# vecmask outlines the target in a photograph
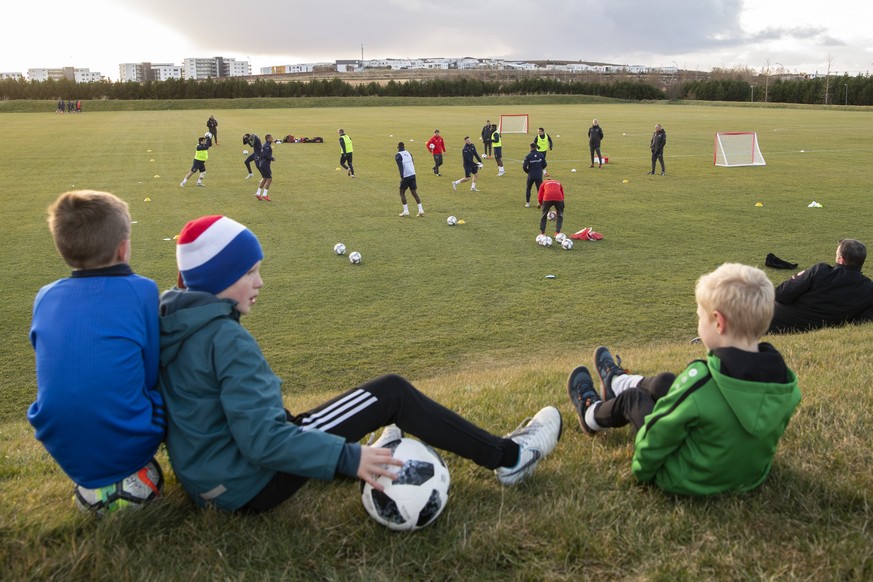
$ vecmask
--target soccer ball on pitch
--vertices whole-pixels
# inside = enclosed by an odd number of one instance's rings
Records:
[[[84,512],[89,512],[104,515],[128,508],[134,509],[161,495],[164,480],[161,468],[157,461],[153,459],[144,467],[134,474],[116,483],[96,489],[90,489],[79,486],[75,487],[74,498],[79,509]]]
[[[350,263],[355,264],[360,264],[362,259],[362,257],[360,253],[356,251],[351,253],[350,252],[349,259]]]
[[[545,235],[543,234],[539,234],[536,238],[536,243],[541,246],[542,246]]]
[[[211,132],[207,131],[204,135],[207,139],[212,139],[213,135],[212,136]]]
[[[547,215],[548,220],[550,221],[554,221],[557,217],[557,212],[553,210],[550,210]]]
[[[458,220],[455,216],[449,216],[447,219],[447,223],[449,226],[453,226],[457,224]]]
[[[562,244],[563,240],[567,238],[565,234],[563,233],[557,233],[555,237],[555,242]]]
[[[342,243],[337,243],[334,247],[334,252],[338,255],[342,255],[345,253],[346,249],[345,245]]]
[[[433,522],[440,514],[447,503],[450,481],[448,469],[439,454],[426,444],[410,438],[403,438],[382,445],[392,450],[393,457],[405,461],[393,481],[386,477],[379,477],[378,481],[385,489],[380,492],[367,483],[362,483],[362,501],[367,512],[375,521],[393,530],[402,531],[410,531],[422,528]]]
[[[573,240],[567,237],[565,237],[560,241],[561,247],[565,250],[570,250],[572,249],[574,245]]]
[[[553,240],[552,238],[548,236],[544,236],[544,237],[541,244],[545,247],[549,247],[553,244]]]
[[[249,151],[244,149],[242,152],[243,155],[248,155],[249,153]]]

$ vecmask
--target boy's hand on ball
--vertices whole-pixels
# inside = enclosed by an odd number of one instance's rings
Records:
[[[385,488],[377,482],[377,478],[383,476],[387,477],[393,480],[396,478],[396,472],[389,469],[389,465],[399,466],[403,466],[404,462],[393,457],[391,449],[385,448],[377,448],[366,446],[361,446],[361,458],[357,474],[359,478],[369,484],[374,488],[381,491]]]

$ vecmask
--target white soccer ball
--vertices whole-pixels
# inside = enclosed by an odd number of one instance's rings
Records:
[[[204,135],[207,139],[210,139],[214,136],[210,133],[212,132],[207,131]]]
[[[249,153],[249,151],[244,149],[242,152],[243,155],[248,155]]]
[[[345,245],[342,243],[337,243],[334,247],[334,252],[338,255],[342,255],[345,253],[346,249]]]
[[[447,223],[449,226],[453,226],[457,224],[458,220],[455,216],[449,216],[447,219]]]
[[[568,237],[563,238],[560,243],[562,248],[565,250],[570,250],[572,249],[574,245],[573,240]]]
[[[394,458],[404,461],[403,467],[391,467],[398,470],[397,477],[394,481],[386,477],[379,477],[378,482],[384,487],[384,491],[378,491],[368,484],[362,482],[362,501],[367,512],[376,522],[393,530],[402,531],[410,531],[422,528],[433,522],[447,505],[450,480],[448,469],[439,454],[426,444],[410,438],[402,438],[382,446],[392,450]]]
[[[103,515],[111,513],[127,508],[135,509],[160,496],[162,491],[164,480],[161,468],[156,460],[152,460],[142,469],[136,473],[116,483],[96,489],[90,489],[79,486],[75,487],[74,498],[78,507],[81,511]]]
[[[557,217],[557,212],[553,210],[550,210],[547,215],[548,220],[550,221],[554,221]]]
[[[555,242],[559,243],[559,244],[563,242],[563,240],[567,238],[565,234],[563,233],[557,233],[555,237]]]
[[[545,239],[546,238],[544,234],[538,234],[536,238],[536,242],[537,244],[542,246],[544,238]]]
[[[550,247],[553,243],[553,239],[549,236],[545,236],[541,244],[545,247]]]
[[[435,143],[434,145],[433,143],[429,145],[429,149],[433,150],[434,148],[435,150]]]
[[[362,257],[360,253],[356,251],[351,253],[350,252],[349,259],[350,263],[355,264],[360,264],[362,259]]]

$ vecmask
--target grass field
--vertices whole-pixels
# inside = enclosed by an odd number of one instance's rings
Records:
[[[672,498],[635,483],[630,471],[630,433],[624,429],[594,440],[581,435],[565,395],[565,375],[603,343],[613,347],[636,372],[677,371],[703,350],[687,342],[695,333],[693,286],[697,276],[729,260],[761,266],[768,251],[803,267],[832,259],[839,238],[870,240],[869,173],[873,111],[607,103],[555,104],[523,100],[418,106],[393,100],[390,107],[93,112],[76,115],[2,113],[0,177],[5,214],[0,237],[1,282],[6,308],[0,356],[0,566],[7,579],[506,579],[562,579],[599,576],[608,579],[870,579],[873,575],[869,496],[873,486],[870,447],[873,325],[773,338],[800,379],[804,398],[780,448],[771,478],[755,494],[700,500]],[[494,432],[506,432],[547,403],[560,407],[566,423],[561,444],[527,485],[503,491],[491,474],[448,454],[452,480],[451,503],[435,525],[414,535],[395,535],[367,519],[351,482],[315,483],[266,517],[239,517],[195,510],[168,470],[167,499],[145,511],[96,523],[76,512],[70,501],[70,484],[33,437],[24,415],[35,394],[33,355],[27,339],[33,297],[39,287],[67,274],[45,227],[45,208],[59,193],[74,188],[109,190],[129,201],[133,219],[133,268],[167,289],[175,280],[173,235],[192,217],[222,212],[252,228],[265,247],[264,288],[252,315],[244,321],[285,383],[287,407],[299,411],[383,372],[400,372],[429,394]],[[504,136],[506,175],[497,179],[494,160],[487,160],[476,195],[449,182],[461,176],[460,149],[464,135],[477,136],[485,120],[503,113],[527,113],[555,139],[548,166],[567,190],[566,233],[590,226],[606,236],[601,242],[578,242],[572,251],[537,247],[538,212],[523,207],[525,181],[520,165],[532,135]],[[240,138],[247,131],[325,138],[326,143],[277,145],[271,204],[255,201],[253,180],[246,181]],[[711,166],[715,131],[756,131],[768,167],[723,169]],[[415,157],[426,217],[401,219],[394,154],[401,139]],[[218,118],[220,145],[211,149],[205,188],[179,187],[210,113]],[[648,140],[657,121],[667,129],[667,176],[649,176]],[[589,170],[586,131],[593,116],[603,125],[608,166]],[[424,143],[438,127],[449,145],[441,179],[432,175]],[[338,171],[338,126],[354,138],[356,181]],[[364,256],[359,267],[332,253],[332,246],[341,241]],[[775,284],[792,272],[767,270]],[[448,228],[450,213],[467,222]]]

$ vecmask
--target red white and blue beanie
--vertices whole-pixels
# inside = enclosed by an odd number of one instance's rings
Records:
[[[213,215],[199,218],[186,224],[177,240],[176,255],[179,272],[180,285],[196,291],[202,291],[217,294],[230,287],[264,256],[258,240],[252,232],[241,224],[225,216]]]

